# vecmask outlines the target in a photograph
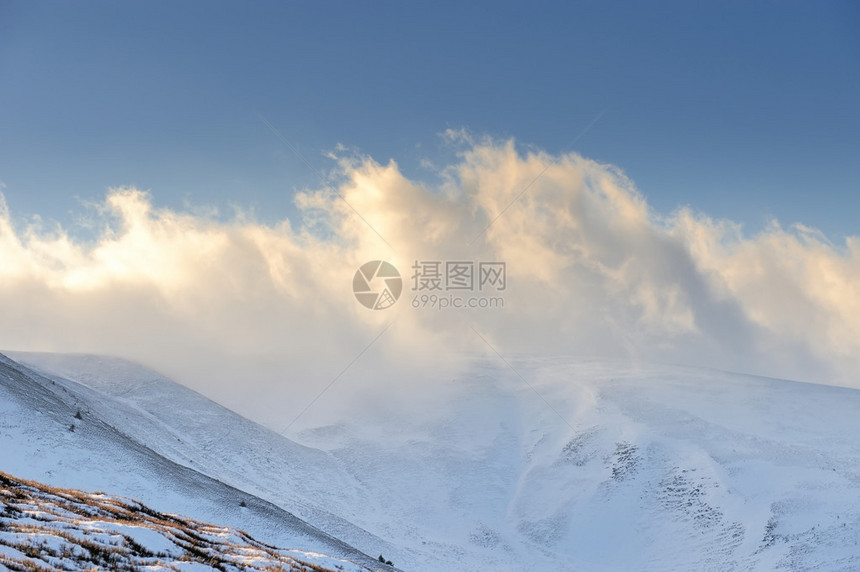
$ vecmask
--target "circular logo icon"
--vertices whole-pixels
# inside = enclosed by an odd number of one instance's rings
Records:
[[[364,264],[356,271],[353,281],[353,291],[358,302],[371,310],[381,310],[389,308],[397,301],[401,294],[403,285],[401,276],[395,267],[386,261],[374,260]]]

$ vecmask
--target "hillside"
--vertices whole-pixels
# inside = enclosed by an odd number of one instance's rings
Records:
[[[111,399],[70,382],[67,386],[48,379],[5,357],[0,356],[0,439],[3,445],[0,455],[0,470],[26,479],[44,482],[57,486],[106,491],[138,500],[160,512],[186,515],[192,518],[244,530],[267,544],[298,547],[373,566],[376,560],[337,538],[326,533],[279,506],[196,470],[192,463],[180,464],[159,453],[148,445],[149,440],[134,434],[135,424],[107,416],[103,418],[92,411],[111,407]]]
[[[14,571],[103,569],[119,571],[158,570],[186,571],[201,567],[223,571],[356,572],[369,570],[354,564],[314,553],[280,549],[256,540],[243,531],[200,522],[177,515],[159,513],[136,501],[104,494],[54,488],[31,481],[24,481],[0,472],[0,565]]]
[[[370,554],[382,553],[406,570],[777,570],[851,570],[860,567],[860,397],[857,390],[682,367],[529,356],[511,360],[516,373],[494,360],[473,355],[469,369],[414,398],[407,387],[387,409],[355,411],[337,423],[317,427],[286,438],[253,423],[143,367],[99,356],[14,355],[74,394],[86,420],[107,419],[150,450],[290,512],[320,530]],[[76,473],[62,468],[64,479]]]

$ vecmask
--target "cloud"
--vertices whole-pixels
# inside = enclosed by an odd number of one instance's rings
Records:
[[[74,238],[67,228],[20,222],[0,203],[0,348],[108,353],[145,362],[234,408],[276,426],[292,419],[319,391],[346,369],[314,415],[337,403],[339,396],[370,395],[380,387],[422,390],[437,376],[455,375],[461,351],[490,352],[476,330],[503,354],[526,352],[559,353],[687,363],[860,387],[860,237],[835,246],[813,229],[798,225],[785,229],[776,222],[754,236],[745,236],[738,225],[684,209],[657,214],[619,169],[572,154],[557,156],[538,151],[520,153],[512,143],[451,131],[446,138],[462,150],[452,164],[435,168],[436,184],[407,179],[394,161],[384,164],[344,150],[337,151],[335,187],[301,192],[295,198],[302,219],[267,226],[242,213],[227,222],[200,205],[181,212],[157,207],[157,195],[130,188],[115,188],[88,214],[96,232],[89,241]],[[508,281],[503,309],[436,311],[412,308],[411,267],[415,261],[505,261]],[[404,274],[404,295],[395,307],[384,311],[368,311],[353,300],[352,275],[363,262],[388,259]],[[347,367],[389,323],[389,327],[351,367]]]

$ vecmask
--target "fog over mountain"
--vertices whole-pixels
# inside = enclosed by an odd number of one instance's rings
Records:
[[[87,234],[39,219],[26,221],[5,209],[0,212],[0,348],[104,353],[140,360],[244,413],[272,425],[293,417],[389,324],[360,361],[368,370],[383,368],[392,374],[378,377],[379,387],[362,387],[358,394],[423,383],[458,367],[457,351],[561,354],[707,366],[830,384],[857,386],[860,297],[860,243],[856,236],[834,245],[813,228],[776,222],[751,236],[735,223],[683,208],[670,213],[655,212],[620,169],[573,154],[555,155],[516,147],[514,143],[449,130],[445,136],[459,153],[452,164],[435,166],[429,182],[406,178],[396,163],[338,150],[328,186],[296,194],[300,219],[267,226],[247,212],[217,213],[197,205],[178,211],[159,206],[158,190],[112,189],[102,203],[81,208]],[[446,311],[414,309],[416,261],[505,262],[508,284],[501,309]],[[380,259],[390,261],[403,276],[404,294],[391,309],[374,312],[356,303],[351,290],[353,274],[363,262]]]

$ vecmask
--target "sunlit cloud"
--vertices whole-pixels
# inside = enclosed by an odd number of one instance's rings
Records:
[[[294,197],[301,219],[267,226],[242,213],[227,222],[200,204],[180,212],[158,207],[158,192],[116,187],[88,215],[95,233],[88,241],[57,225],[20,221],[0,202],[0,348],[108,353],[143,361],[234,407],[275,425],[299,411],[326,383],[346,367],[388,323],[394,323],[353,368],[358,372],[379,367],[381,383],[417,388],[433,376],[453,373],[461,351],[489,351],[476,329],[501,353],[546,352],[705,365],[832,384],[860,385],[860,238],[850,237],[836,246],[808,226],[781,227],[777,222],[750,237],[736,224],[687,209],[657,214],[620,169],[570,153],[520,152],[513,143],[451,131],[445,137],[461,150],[453,164],[433,167],[436,184],[408,179],[393,160],[385,163],[340,148],[332,156],[336,163],[334,187],[305,190]],[[508,283],[502,309],[430,311],[413,309],[410,270],[416,260],[505,261]],[[406,288],[392,309],[371,312],[355,301],[351,289],[353,275],[361,263],[384,258],[400,269]],[[373,392],[364,380],[351,388],[353,392]]]

